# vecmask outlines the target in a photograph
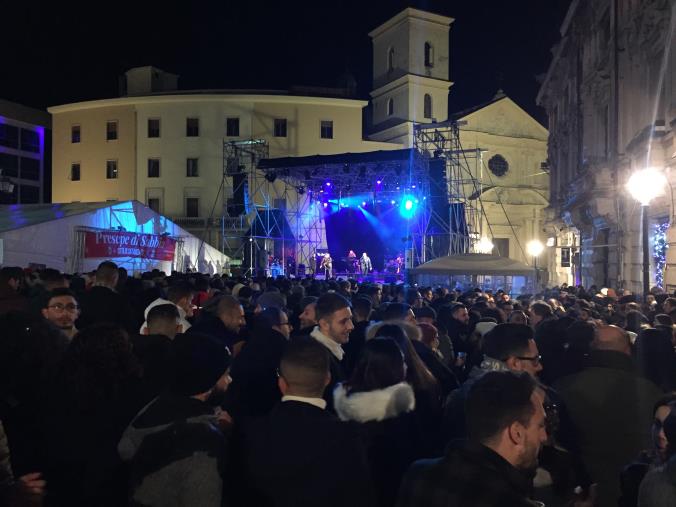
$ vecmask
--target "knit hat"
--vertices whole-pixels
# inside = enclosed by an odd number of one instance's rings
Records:
[[[206,392],[213,388],[231,364],[231,356],[229,350],[212,337],[196,333],[177,335],[173,342],[174,362],[174,377],[171,389],[173,393],[190,396]]]

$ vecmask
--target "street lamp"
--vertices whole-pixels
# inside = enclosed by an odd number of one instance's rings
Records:
[[[534,292],[536,292],[538,283],[539,282],[538,277],[537,259],[539,255],[543,252],[544,246],[539,240],[535,239],[529,241],[526,246],[528,254],[533,257],[534,273]]]
[[[648,209],[650,202],[656,197],[663,195],[665,188],[668,183],[664,174],[656,168],[651,167],[636,172],[630,178],[627,184],[627,189],[634,199],[636,199],[641,205],[642,231],[643,282],[643,294],[645,299],[649,292],[650,272],[649,236]]]
[[[493,250],[494,245],[490,239],[486,237],[482,237],[477,243],[476,247],[478,252],[484,254],[491,254]]]

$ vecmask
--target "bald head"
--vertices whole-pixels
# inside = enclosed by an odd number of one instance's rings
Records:
[[[629,355],[631,354],[631,345],[629,337],[626,331],[613,325],[597,327],[596,335],[591,345],[592,350],[607,350],[619,352]]]

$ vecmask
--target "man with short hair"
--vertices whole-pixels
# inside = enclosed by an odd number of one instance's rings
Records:
[[[469,392],[466,405],[468,441],[454,441],[444,457],[430,460],[422,460],[413,464],[407,473],[400,489],[398,507],[415,507],[423,505],[427,507],[482,507],[486,506],[507,507],[532,507],[536,504],[529,498],[540,448],[547,438],[542,393],[531,376],[525,373],[489,372],[473,385]]]
[[[635,371],[629,336],[625,330],[611,325],[597,328],[586,367],[580,372],[561,379],[554,385],[567,408],[567,412],[578,433],[577,442],[581,457],[592,479],[598,483],[598,507],[616,506],[620,491],[619,477],[624,466],[643,450],[651,447],[650,432],[653,406],[662,395],[661,390],[650,381],[639,376]]]
[[[189,333],[198,333],[210,335],[215,338],[236,355],[234,348],[236,344],[242,341],[241,332],[246,324],[244,310],[238,299],[230,295],[222,295],[217,298],[204,307],[199,319],[190,329]]]
[[[404,321],[412,324],[416,324],[416,317],[413,310],[409,304],[405,303],[399,303],[395,302],[387,305],[382,316],[383,321],[389,322],[390,321]]]
[[[350,303],[343,297],[335,293],[328,292],[322,295],[318,300],[316,306],[316,316],[318,324],[309,335],[329,350],[331,361],[330,365],[331,381],[324,392],[324,398],[332,409],[333,395],[333,389],[338,382],[344,381],[346,377],[343,360],[345,355],[342,345],[348,343],[350,334],[354,327]]]
[[[441,324],[445,327],[453,346],[453,349],[456,354],[460,352],[465,353],[469,352],[467,341],[470,332],[469,325],[469,314],[466,306],[461,303],[456,303],[440,307],[438,311],[438,318]]]
[[[299,307],[301,313],[298,315],[299,323],[299,329],[293,334],[296,336],[306,336],[311,333],[314,328],[317,324],[316,317],[316,305],[317,297],[307,296],[301,300]]]
[[[227,390],[230,380],[228,373],[230,356],[226,348],[208,336],[192,334],[179,336],[173,343],[175,374],[169,389],[140,411],[126,429],[118,446],[119,457],[130,463],[130,484],[133,503],[139,505],[183,506],[187,505],[222,506],[224,460],[226,453],[226,437],[223,430],[232,423],[227,413],[215,411],[209,400]]]
[[[366,340],[366,330],[370,324],[370,317],[372,310],[372,303],[370,298],[362,296],[357,296],[352,301],[352,305],[354,328],[350,334],[349,341],[343,347],[345,354],[345,372],[348,378],[350,376],[361,354],[361,352]]]
[[[29,303],[27,298],[20,292],[24,278],[24,274],[22,269],[18,267],[12,267],[6,266],[0,269],[0,315],[15,311],[20,312],[28,310]]]
[[[70,341],[74,337],[78,330],[74,324],[79,315],[79,306],[73,292],[68,289],[60,288],[50,292],[45,299],[45,304],[41,311],[42,316],[56,326]]]
[[[167,299],[160,297],[151,302],[146,308],[144,313],[146,320],[141,327],[140,334],[144,334],[148,324],[147,321],[148,313],[154,306],[168,304],[172,304],[176,306],[179,313],[180,324],[182,328],[182,332],[187,332],[191,325],[185,318],[193,316],[193,307],[192,302],[195,290],[188,282],[180,281],[170,285],[167,291]]]
[[[369,471],[363,446],[352,426],[342,423],[333,415],[326,411],[326,402],[322,397],[326,387],[330,382],[330,353],[318,341],[305,337],[290,342],[280,361],[278,385],[283,397],[267,417],[245,427],[245,443],[246,469],[249,480],[263,497],[249,502],[258,505],[275,505],[279,507],[312,506],[340,507],[345,506],[372,506],[374,500]]]
[[[80,302],[81,306],[81,314],[77,322],[78,329],[83,329],[93,324],[110,323],[122,326],[131,333],[136,332],[138,324],[134,325],[131,308],[127,299],[116,291],[119,275],[118,267],[113,261],[104,261],[99,264],[95,274],[95,284],[88,292],[83,295]]]
[[[676,298],[674,297],[668,297],[670,298],[666,298],[662,304],[663,309],[663,313],[668,314],[669,314],[673,311],[676,310]]]

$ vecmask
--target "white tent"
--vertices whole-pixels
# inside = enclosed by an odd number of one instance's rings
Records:
[[[25,267],[31,265],[50,267],[65,272],[81,272],[93,270],[102,260],[109,259],[133,272],[152,270],[156,268],[168,273],[172,270],[183,271],[189,269],[209,273],[219,273],[230,266],[228,257],[163,216],[137,201],[90,203],[74,203],[0,206],[0,265]],[[109,236],[115,235],[154,240],[170,238],[175,246],[173,254],[165,257],[173,260],[164,260],[142,248],[115,250],[119,255],[108,255],[96,257],[97,252],[85,248],[85,239],[97,233]]]

